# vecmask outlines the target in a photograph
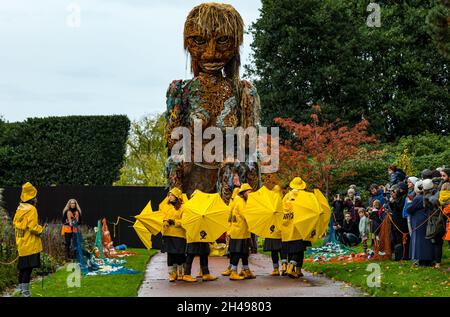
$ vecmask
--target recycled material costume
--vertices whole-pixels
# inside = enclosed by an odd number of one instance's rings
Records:
[[[300,177],[296,177],[290,184],[291,191],[287,193],[283,199],[283,203],[285,210],[285,216],[283,221],[282,234],[282,249],[285,254],[288,254],[289,262],[286,273],[289,277],[296,278],[303,276],[301,270],[304,259],[304,253],[307,247],[313,245],[308,241],[303,241],[300,236],[298,230],[295,229],[292,219],[289,215],[290,211],[289,203],[297,197],[299,191],[306,189],[307,185]]]
[[[161,210],[164,214],[162,233],[162,252],[167,254],[167,262],[169,273],[169,281],[172,282],[183,279],[183,267],[186,261],[186,234],[181,225],[181,221],[183,213],[183,194],[179,188],[173,188],[169,193],[169,203]]]
[[[167,172],[170,188],[177,187],[190,196],[196,189],[206,193],[219,193],[227,204],[231,197],[233,189],[243,183],[249,183],[254,190],[260,187],[260,168],[258,159],[250,160],[247,153],[245,162],[241,162],[225,156],[222,161],[209,163],[202,158],[194,164],[194,125],[196,120],[201,120],[201,132],[210,127],[219,127],[223,133],[228,128],[246,128],[259,126],[259,116],[260,108],[259,97],[254,86],[249,81],[241,81],[239,77],[240,56],[239,49],[243,42],[244,25],[241,16],[230,4],[207,3],[194,7],[188,16],[184,28],[184,47],[190,55],[194,79],[173,81],[167,90],[166,135],[168,151]],[[173,130],[179,127],[187,127],[191,133],[191,161],[186,160],[185,153],[180,152],[172,153],[172,149],[178,141],[171,137]],[[202,140],[202,151],[209,141]],[[225,137],[223,139],[223,154],[226,146]],[[179,158],[184,155],[184,160]]]
[[[22,186],[21,200],[14,217],[13,222],[17,247],[19,255],[18,266],[19,274],[18,281],[19,285],[16,292],[20,293],[25,297],[30,297],[30,282],[32,270],[40,267],[40,252],[42,252],[43,248],[41,237],[44,228],[38,224],[38,215],[36,207],[36,202],[37,190],[31,183],[27,183]]]
[[[230,223],[230,228],[228,233],[230,237],[229,247],[230,257],[230,266],[222,275],[230,277],[230,280],[253,279],[257,277],[250,270],[248,261],[249,257],[249,250],[250,246],[249,239],[251,235],[244,217],[242,213],[244,212],[247,196],[245,195],[253,189],[249,184],[243,184],[239,191],[239,195],[233,200],[233,204],[229,221]],[[238,275],[237,271],[237,267],[240,259],[242,262],[242,270]]]

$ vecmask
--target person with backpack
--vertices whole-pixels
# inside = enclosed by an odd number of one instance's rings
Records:
[[[78,227],[81,222],[81,209],[76,199],[70,199],[67,203],[63,210],[62,223],[62,234],[64,238],[65,251],[66,261],[70,261],[70,260],[75,258],[75,251],[73,248],[74,243],[75,235],[78,231]]]
[[[443,240],[446,230],[446,218],[440,210],[439,196],[439,192],[436,187],[438,186],[431,179],[427,179],[423,181],[424,202],[424,206],[429,212],[429,218],[427,223],[426,232],[426,236],[425,238],[431,241],[433,254],[433,261],[435,268],[440,268],[442,259]]]

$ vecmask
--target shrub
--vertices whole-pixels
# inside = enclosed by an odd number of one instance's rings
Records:
[[[30,181],[39,186],[62,185],[111,185],[119,179],[125,153],[126,142],[130,125],[129,119],[125,116],[72,116],[66,117],[34,118],[21,123],[7,124],[7,128],[0,132],[0,185],[9,186],[20,186],[26,181]]]

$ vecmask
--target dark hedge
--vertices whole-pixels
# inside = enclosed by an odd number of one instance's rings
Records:
[[[0,123],[0,186],[18,186],[28,181],[40,186],[63,185],[111,185],[119,179],[126,149],[126,143],[130,126],[130,121],[126,116],[117,115],[113,116],[80,116],[37,118],[29,119],[20,123]]]

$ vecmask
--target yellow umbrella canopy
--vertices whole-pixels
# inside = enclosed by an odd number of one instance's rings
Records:
[[[246,206],[243,214],[247,222],[249,229],[249,231],[261,237],[268,238],[277,239],[281,238],[280,229],[284,214],[281,196],[277,193],[268,189],[268,188],[264,186],[257,191],[249,194]]]
[[[185,204],[182,219],[182,225],[186,232],[188,243],[201,242],[215,242],[223,233],[227,231],[228,227],[229,208],[222,199],[218,193],[213,194],[209,194],[197,191],[195,195]]]
[[[301,240],[311,241],[315,241],[319,239],[318,231],[319,229],[319,220],[321,216],[322,210],[316,197],[313,193],[307,192],[303,190],[300,190],[295,200],[290,202],[289,206],[293,212],[293,224],[300,234]]]
[[[329,205],[328,201],[321,191],[317,189],[314,189],[314,195],[315,195],[320,207],[321,207],[322,211],[321,215],[319,219],[318,229],[317,233],[318,237],[320,237],[324,236],[327,232],[331,216],[331,208]]]
[[[140,239],[147,249],[149,250],[152,248],[151,235],[151,234],[142,223],[138,220],[137,220],[133,226],[133,227],[137,234]]]
[[[151,202],[149,202],[145,208],[143,210],[140,215],[134,217],[151,233],[151,234],[156,235],[162,230],[164,215],[163,213],[159,211],[155,212],[152,211]]]

